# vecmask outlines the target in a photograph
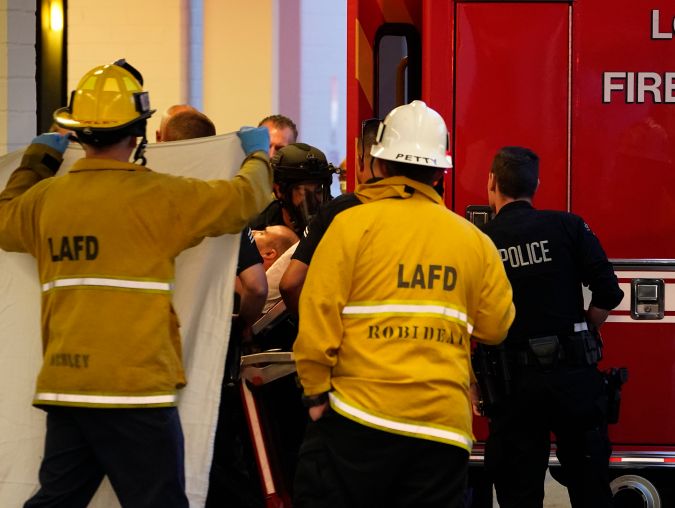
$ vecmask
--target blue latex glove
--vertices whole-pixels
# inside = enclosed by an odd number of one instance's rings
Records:
[[[268,154],[270,142],[269,131],[266,127],[259,127],[255,128],[251,127],[241,127],[237,134],[239,138],[243,149],[247,156],[253,152],[261,150]]]
[[[31,144],[41,144],[46,145],[63,154],[67,148],[69,144],[69,139],[68,135],[64,135],[57,133],[45,133],[39,135],[32,140]]]

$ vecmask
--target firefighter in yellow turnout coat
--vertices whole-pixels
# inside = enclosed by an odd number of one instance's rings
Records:
[[[136,135],[144,139],[146,119],[152,114],[139,72],[123,61],[93,69],[81,80],[69,106],[54,113],[58,124],[76,131],[86,153],[64,177],[51,178],[60,165],[68,140],[56,134],[38,136],[27,150],[21,164],[0,196],[0,246],[5,250],[31,253],[37,259],[42,293],[42,330],[44,361],[38,378],[34,404],[47,410],[47,441],[40,475],[41,489],[25,506],[86,506],[105,473],[121,502],[125,506],[188,507],[184,486],[182,435],[176,407],[176,390],[185,385],[178,324],[171,302],[175,256],[209,236],[239,232],[269,201],[271,182],[265,129],[239,132],[247,157],[238,175],[231,181],[202,181],[156,173],[143,166],[127,162],[136,144]]]
[[[300,506],[318,505],[305,478],[313,451],[321,445],[334,469],[336,487],[347,506],[460,506],[469,454],[472,447],[470,385],[470,337],[493,345],[503,340],[514,317],[511,289],[495,246],[478,229],[443,206],[442,201],[431,185],[451,163],[446,155],[447,130],[441,117],[419,100],[391,111],[381,126],[378,141],[371,152],[389,178],[357,188],[356,194],[364,204],[341,212],[329,227],[313,258],[300,299],[300,329],[293,351],[312,420],[303,449],[296,482],[296,498]]]

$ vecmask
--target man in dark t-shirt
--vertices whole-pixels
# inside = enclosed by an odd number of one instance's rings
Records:
[[[257,217],[252,220],[249,225],[254,230],[264,230],[266,226],[283,225],[289,227],[301,238],[309,222],[321,204],[330,200],[330,187],[335,169],[327,160],[324,153],[317,148],[303,143],[294,143],[284,147],[275,154],[270,163],[274,171],[274,186],[276,199]]]
[[[287,308],[290,312],[297,314],[299,298],[300,294],[312,256],[324,234],[337,214],[361,203],[354,193],[349,193],[340,196],[322,205],[308,226],[306,234],[301,240],[280,283],[280,291]],[[379,125],[379,119],[374,118],[366,120],[362,123],[362,131],[357,147],[359,158],[359,164],[355,175],[358,183],[369,183],[383,177],[374,166],[370,150],[375,141]]]

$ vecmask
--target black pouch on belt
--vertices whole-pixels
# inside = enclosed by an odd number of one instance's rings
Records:
[[[545,369],[551,368],[556,366],[560,353],[560,345],[558,337],[554,335],[550,336],[546,336],[533,338],[529,339],[529,347],[539,366]]]

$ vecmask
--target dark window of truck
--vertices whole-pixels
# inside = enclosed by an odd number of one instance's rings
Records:
[[[420,98],[421,94],[421,47],[419,33],[413,25],[405,24],[384,24],[378,30],[375,37],[374,52],[375,69],[374,90],[374,107],[376,116],[382,118],[394,108]]]

